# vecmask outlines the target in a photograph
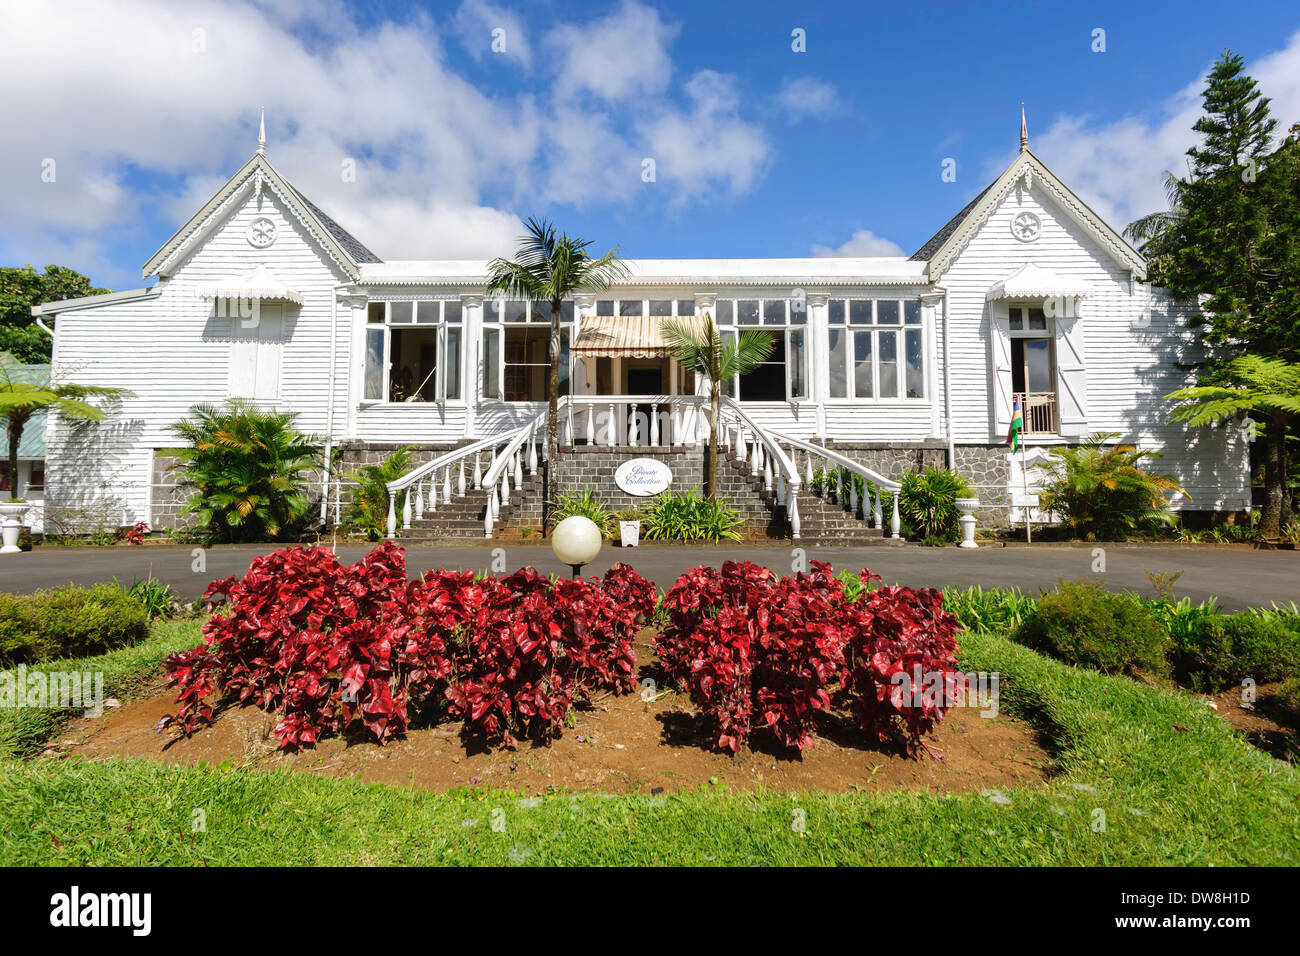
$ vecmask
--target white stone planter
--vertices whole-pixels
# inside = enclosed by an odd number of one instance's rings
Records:
[[[961,528],[962,540],[958,545],[962,548],[978,548],[974,539],[976,520],[974,513],[980,503],[979,498],[957,498],[954,503],[961,514],[959,521]]]
[[[639,538],[641,523],[640,521],[620,521],[619,523],[621,542],[621,547],[635,547],[639,545]]]
[[[18,543],[23,525],[23,517],[30,506],[25,502],[2,502],[0,508],[0,553],[17,553],[21,551]]]

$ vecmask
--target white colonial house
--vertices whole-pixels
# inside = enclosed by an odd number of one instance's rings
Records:
[[[753,327],[772,333],[776,348],[762,368],[730,384],[722,436],[733,463],[797,532],[817,469],[846,465],[888,491],[909,468],[950,464],[976,485],[984,519],[1006,521],[1045,449],[1105,431],[1164,454],[1160,469],[1175,474],[1187,492],[1176,508],[1236,512],[1250,507],[1246,443],[1236,429],[1194,429],[1170,422],[1164,394],[1189,382],[1190,342],[1177,303],[1147,283],[1144,259],[1030,152],[1022,124],[1021,150],[1009,167],[909,258],[632,259],[628,278],[599,295],[578,296],[562,310],[561,458],[554,484],[611,487],[609,473],[621,457],[665,457],[695,484],[693,447],[707,435],[702,382],[666,354],[658,332],[664,318],[711,315],[726,333]],[[411,527],[478,493],[481,508],[460,514],[487,533],[526,489],[544,451],[549,305],[486,296],[484,261],[382,260],[288,182],[268,160],[262,141],[255,154],[142,268],[151,288],[46,304],[33,311],[55,321],[54,374],[133,391],[97,426],[50,421],[47,437],[47,501],[65,510],[107,500],[120,502],[123,522],[170,526],[177,508],[165,451],[178,443],[170,429],[193,405],[242,398],[297,413],[299,428],[318,435],[349,464],[374,460],[396,447],[416,445],[423,465],[401,484],[416,490],[394,522]],[[1006,441],[1015,401],[1023,405],[1028,454],[1010,454]],[[881,526],[878,502],[858,502],[851,490],[840,498],[870,525]],[[322,481],[322,517],[333,518],[339,489]]]

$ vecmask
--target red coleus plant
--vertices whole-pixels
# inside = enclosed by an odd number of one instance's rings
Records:
[[[143,544],[145,536],[149,533],[150,529],[147,522],[142,521],[137,523],[134,527],[124,533],[124,537],[128,544],[133,545],[139,545]]]
[[[656,640],[656,652],[667,673],[685,687],[707,721],[716,747],[734,753],[748,736],[755,719],[768,726],[784,746],[801,749],[810,743],[816,712],[829,710],[834,702],[847,704],[865,730],[884,739],[902,724],[911,750],[942,716],[951,699],[923,693],[937,670],[940,684],[950,689],[960,678],[955,669],[957,620],[943,611],[939,592],[894,588],[866,591],[858,603],[849,602],[827,563],[814,561],[809,572],[785,578],[751,563],[726,562],[719,571],[705,566],[685,572],[664,598],[668,622]],[[915,689],[899,675],[905,668],[917,685]],[[864,583],[879,579],[864,570],[860,576]]]
[[[910,753],[926,746],[922,739],[961,698],[968,682],[957,668],[958,643],[955,636],[961,628],[955,616],[944,611],[941,591],[896,586],[865,590],[857,603],[848,606],[849,660],[844,685],[849,704],[862,729],[884,740],[897,733],[901,723],[904,744]]]
[[[211,697],[253,703],[283,717],[274,730],[283,747],[295,748],[360,725],[381,743],[405,732],[412,713],[444,698],[472,725],[494,739],[514,743],[513,731],[536,732],[548,740],[558,731],[573,701],[599,686],[619,692],[634,687],[635,661],[630,638],[639,616],[653,611],[654,587],[630,569],[611,569],[604,582],[568,581],[553,585],[531,568],[508,577],[477,579],[472,572],[430,571],[421,582],[408,582],[403,550],[387,541],[356,565],[345,568],[327,548],[292,548],[255,559],[243,578],[214,582],[204,597],[223,596],[229,599],[229,613],[218,613],[203,627],[206,646],[168,658],[168,671],[179,688],[180,711],[160,722],[159,729],[173,723],[187,734],[212,719]]]

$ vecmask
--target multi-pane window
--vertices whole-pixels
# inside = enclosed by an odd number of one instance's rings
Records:
[[[544,401],[548,398],[549,355],[552,308],[549,302],[530,303],[514,300],[491,299],[485,302],[483,340],[484,398],[514,401]],[[574,317],[574,304],[571,299],[561,302],[560,331],[559,391],[561,395],[569,395],[571,372],[570,342]]]
[[[828,303],[829,396],[833,399],[877,399],[923,398],[925,394],[924,342],[919,299],[853,299],[833,298]]]
[[[695,315],[695,303],[693,299],[620,299],[596,300],[594,316],[627,316],[682,317]]]
[[[742,401],[784,401],[808,397],[807,370],[807,314],[799,302],[783,299],[743,299],[721,298],[716,303],[715,320],[723,337],[727,340],[747,328],[757,328],[770,334],[773,340],[773,349],[767,359],[752,371],[723,385],[727,395],[738,395]]]
[[[366,354],[363,396],[366,401],[410,402],[434,402],[460,399],[462,395],[463,341],[462,307],[459,300],[430,300],[426,301],[371,301],[367,307]]]

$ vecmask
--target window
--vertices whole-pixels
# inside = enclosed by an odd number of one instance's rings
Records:
[[[366,362],[362,398],[367,401],[408,402],[434,402],[461,399],[463,325],[461,303],[457,300],[370,302],[367,309]]]
[[[242,318],[237,309],[231,317],[231,342],[228,387],[229,397],[273,401],[279,398],[283,316],[283,304],[256,299],[256,310],[251,318]]]
[[[882,299],[830,299],[828,305],[829,397],[833,399],[920,399],[925,397],[925,366],[924,341],[919,300]]]
[[[483,367],[484,397],[514,402],[540,402],[548,399],[549,355],[552,310],[550,303],[534,303],[531,309],[523,302],[490,300],[485,308],[485,322],[483,330]],[[575,305],[570,299],[561,303],[561,333],[559,365],[559,390],[561,395],[569,394],[572,361],[570,345]],[[613,309],[617,303],[610,300],[599,304]]]
[[[745,401],[784,401],[808,397],[807,343],[806,312],[793,308],[789,299],[719,299],[717,303],[717,323],[724,341],[730,341],[742,327],[759,327],[773,337],[773,348],[769,357],[754,370],[730,382],[723,383],[725,393]]]

